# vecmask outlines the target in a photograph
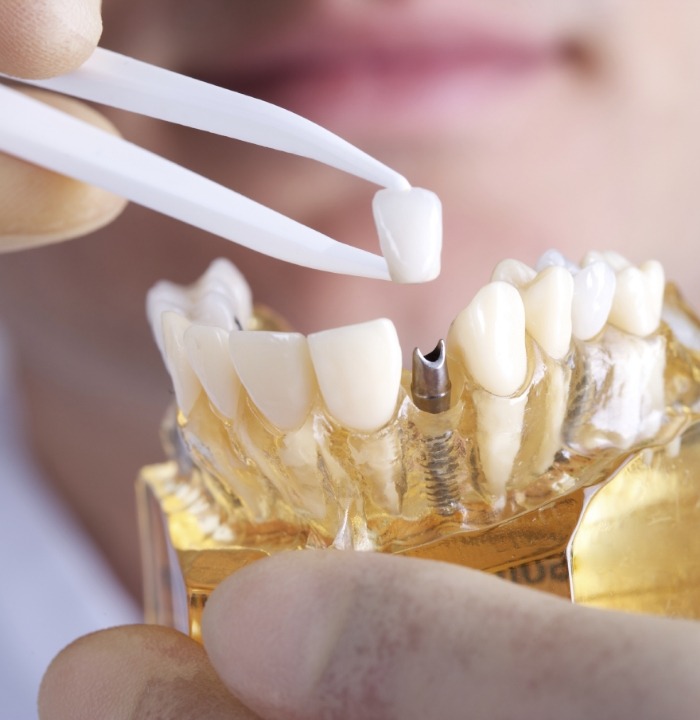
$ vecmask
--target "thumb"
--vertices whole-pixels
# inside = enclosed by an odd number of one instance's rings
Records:
[[[89,233],[110,222],[119,214],[126,204],[125,200],[108,192],[38,167],[13,157],[0,153],[0,252],[33,247],[63,240]],[[107,131],[117,133],[116,128],[101,115],[87,106],[74,100],[36,90],[25,90],[26,93]]]
[[[313,719],[470,718],[474,720],[519,717],[547,719],[696,717],[700,699],[695,664],[700,643],[695,623],[591,610],[457,566],[384,555],[328,551],[287,553],[254,564],[234,574],[213,593],[203,617],[203,639],[212,664],[231,691],[266,720]]]
[[[65,73],[78,67],[92,54],[99,40],[102,29],[99,0],[3,0],[0,4],[0,72],[18,77],[31,78],[42,78]]]

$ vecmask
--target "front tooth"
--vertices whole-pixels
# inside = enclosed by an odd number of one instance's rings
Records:
[[[240,331],[229,334],[229,350],[231,359],[241,381],[252,401],[260,411],[272,424],[285,431],[295,430],[303,424],[310,411],[317,391],[307,340],[302,334],[265,331]]]
[[[206,294],[202,295],[196,303],[190,314],[192,320],[200,324],[214,326],[230,332],[238,327],[237,320],[237,314],[232,306],[233,304],[230,298],[220,291],[209,290]]]
[[[582,340],[588,340],[596,336],[604,327],[610,314],[615,293],[616,281],[615,274],[611,267],[604,261],[598,260],[586,266],[574,277],[574,290],[572,308],[572,331],[575,338]]]
[[[382,252],[387,262],[392,280],[399,283],[413,283],[424,282],[435,279],[439,274],[442,243],[442,210],[440,200],[433,192],[420,188],[410,188],[406,190],[381,189],[375,195],[373,201],[373,212]]]
[[[615,292],[609,319],[611,324],[628,333],[643,337],[653,333],[658,327],[662,309],[665,280],[663,267],[657,261],[648,261],[639,268],[631,266],[617,272]]]
[[[550,266],[541,272],[531,284],[522,291],[527,330],[545,352],[555,359],[561,359],[568,351],[570,345],[572,330],[572,305],[574,281],[570,272],[562,266]]]
[[[519,288],[532,282],[536,276],[536,271],[521,261],[513,259],[505,259],[496,265],[491,276],[491,281],[494,282],[500,281],[507,282]]]
[[[212,403],[224,417],[231,419],[235,416],[240,394],[240,382],[229,356],[229,332],[219,327],[192,324],[184,334],[184,344],[188,360]]]
[[[525,313],[522,299],[517,289],[508,283],[497,281],[484,286],[476,295],[472,301],[455,319],[450,330],[450,344],[457,344],[467,367],[475,381],[489,392],[501,396],[513,395],[522,385],[527,374],[527,362],[525,338]]]
[[[324,331],[310,335],[308,339],[311,356],[321,393],[330,414],[340,423],[360,431],[372,432],[386,424],[394,414],[401,380],[402,356],[397,334],[393,323],[385,318],[373,321]]]
[[[188,360],[184,343],[184,336],[191,324],[190,320],[173,311],[168,311],[163,313],[161,317],[164,352],[166,365],[172,380],[178,406],[185,416],[189,415],[201,392],[201,385]]]

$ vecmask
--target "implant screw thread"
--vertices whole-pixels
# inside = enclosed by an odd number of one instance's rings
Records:
[[[424,439],[424,451],[421,455],[421,465],[425,474],[426,492],[430,501],[438,513],[445,516],[452,515],[462,507],[458,477],[458,464],[456,454],[454,431],[450,429],[440,433],[427,435]],[[440,340],[433,351],[424,356],[418,348],[414,349],[411,391],[413,402],[419,410],[435,415],[443,413],[449,409],[451,385],[446,360],[445,340]]]
[[[459,486],[457,479],[458,466],[455,459],[454,446],[454,432],[450,430],[436,436],[428,437],[425,442],[426,448],[422,465],[425,473],[426,491],[428,497],[438,513],[447,516],[454,514],[461,506]]]

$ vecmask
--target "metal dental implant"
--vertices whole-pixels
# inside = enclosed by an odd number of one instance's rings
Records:
[[[421,462],[425,475],[426,488],[428,497],[440,515],[450,516],[462,508],[458,481],[459,467],[455,445],[454,431],[449,421],[441,431],[439,424],[428,424],[427,431],[422,435],[423,449]],[[417,347],[413,353],[411,393],[413,401],[417,408],[432,415],[439,415],[449,410],[451,386],[446,360],[446,352],[444,340],[440,340],[434,350],[424,356]]]

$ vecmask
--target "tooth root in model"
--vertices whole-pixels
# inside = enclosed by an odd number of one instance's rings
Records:
[[[485,481],[485,489],[494,499],[503,499],[506,493],[508,482],[512,474],[514,463],[521,444],[525,408],[527,401],[527,393],[514,397],[499,397],[478,389],[473,395],[477,427],[476,436],[482,473]]]
[[[321,476],[315,472],[309,472],[310,468],[316,469],[318,464],[318,442],[314,432],[314,422],[313,417],[309,417],[305,423],[297,430],[286,433],[279,447],[279,459],[287,469],[296,493],[305,511],[314,519],[321,520],[326,517],[328,510],[325,492],[321,484]]]
[[[561,449],[563,438],[562,428],[567,412],[570,369],[560,363],[552,363],[548,366],[546,379],[547,387],[545,413],[544,421],[541,428],[541,439],[539,447],[532,460],[532,470],[535,474],[539,475],[547,471],[552,465],[557,452]]]

